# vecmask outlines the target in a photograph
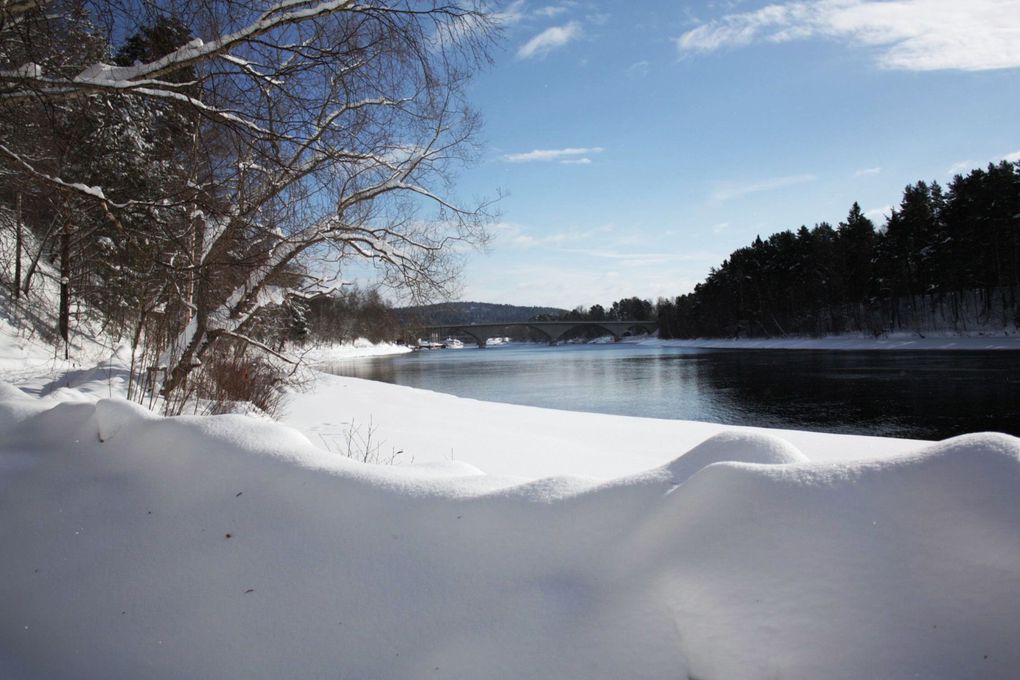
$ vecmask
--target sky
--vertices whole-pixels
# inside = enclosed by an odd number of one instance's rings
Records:
[[[1020,0],[835,0],[767,2],[753,0],[683,1],[518,0],[497,6],[504,33],[491,65],[476,76],[469,97],[484,119],[482,159],[459,175],[458,192],[469,197],[504,192],[489,249],[468,256],[458,299],[571,308],[635,296],[652,299],[687,293],[731,252],[757,237],[824,221],[839,223],[855,200],[878,224],[898,202],[906,185],[921,180],[948,183],[954,174],[1004,158],[1020,160]]]

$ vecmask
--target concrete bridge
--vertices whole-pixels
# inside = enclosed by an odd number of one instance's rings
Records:
[[[550,344],[556,344],[568,331],[578,328],[598,328],[613,336],[618,341],[628,332],[636,329],[651,333],[658,329],[657,322],[651,321],[620,320],[606,321],[568,321],[537,321],[488,323],[480,324],[440,325],[419,327],[420,331],[436,332],[442,335],[460,332],[469,336],[475,340],[479,347],[484,347],[488,338],[500,335],[499,331],[507,328],[524,327],[536,330],[547,338]]]

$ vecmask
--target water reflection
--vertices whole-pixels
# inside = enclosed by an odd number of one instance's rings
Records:
[[[583,411],[749,425],[938,439],[970,431],[995,430],[1020,435],[1020,363],[1013,352],[920,352],[914,353],[703,350],[622,345],[552,347],[511,345],[506,347],[432,352],[340,362],[325,367],[330,372],[438,391],[478,399]]]

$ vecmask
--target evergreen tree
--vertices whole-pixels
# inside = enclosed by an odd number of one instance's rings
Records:
[[[877,292],[873,290],[874,282],[875,232],[874,223],[863,214],[858,203],[854,202],[845,221],[838,224],[836,236],[836,260],[838,271],[839,298],[841,302],[860,303]]]

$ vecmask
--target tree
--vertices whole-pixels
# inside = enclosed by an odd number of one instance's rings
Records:
[[[1017,299],[1020,286],[1020,163],[1004,161],[954,178],[945,194],[937,183],[919,182],[905,187],[901,203],[878,232],[856,202],[835,230],[825,223],[777,233],[735,251],[688,294],[657,303],[660,332],[664,337],[729,336],[742,334],[835,333],[856,330],[877,333],[889,328],[941,328],[948,322],[958,328],[976,323],[1001,323],[1003,328],[1015,327],[1020,318]],[[974,294],[984,308],[975,309]]]
[[[857,303],[866,299],[873,278],[872,263],[874,256],[874,245],[875,233],[874,224],[863,213],[858,203],[854,202],[845,221],[839,224],[837,230],[836,249],[844,300]]]
[[[607,312],[606,317],[611,320],[638,320],[642,321],[651,319],[653,307],[649,300],[643,300],[636,297],[626,298],[613,302],[609,311]]]
[[[922,181],[906,187],[899,207],[891,213],[883,238],[885,259],[888,266],[888,274],[893,282],[895,293],[902,295],[914,295],[935,290],[937,253],[942,237],[941,215],[943,200],[941,189],[937,183],[929,185]]]
[[[51,162],[53,155],[26,153],[8,127],[0,136],[0,162],[23,180],[94,205],[113,225],[134,210],[153,214],[173,208],[187,216],[188,229],[151,227],[152,259],[172,285],[159,289],[167,304],[186,309],[163,348],[159,363],[167,369],[164,393],[177,389],[217,342],[239,342],[271,350],[250,336],[259,309],[278,300],[274,290],[282,275],[315,259],[319,272],[329,263],[338,276],[353,257],[376,262],[390,284],[403,286],[414,299],[446,294],[457,277],[457,244],[485,242],[486,202],[463,206],[451,194],[451,179],[459,163],[472,157],[478,121],[463,97],[468,75],[485,60],[494,24],[473,0],[423,1],[284,0],[258,9],[240,0],[114,1],[87,2],[7,6],[0,69],[0,115],[17,118],[33,107],[84,113],[98,100],[113,102],[117,108],[169,107],[196,122],[190,153],[176,156],[184,182],[137,195],[106,186],[100,178]],[[113,66],[91,56],[64,58],[56,65],[40,36],[67,36],[73,29],[112,44],[114,34],[131,34]],[[191,33],[199,37],[181,45],[175,44]]]

